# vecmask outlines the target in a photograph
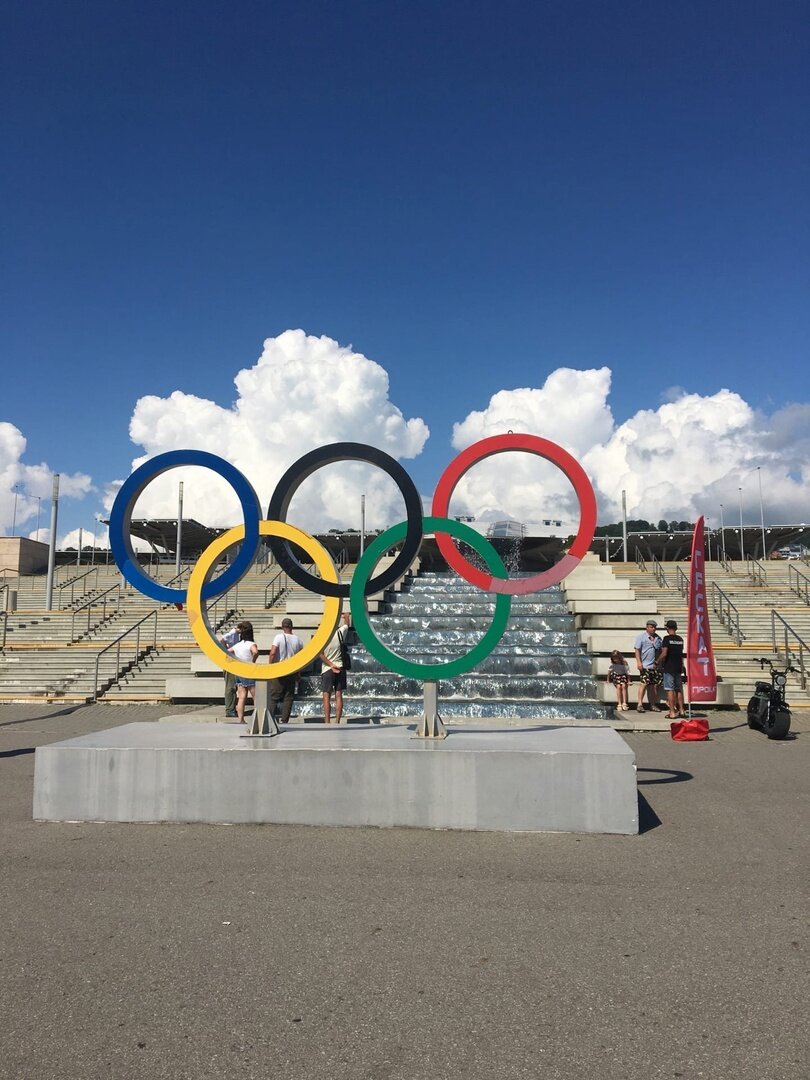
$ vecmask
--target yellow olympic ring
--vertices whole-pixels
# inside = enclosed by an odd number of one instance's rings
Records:
[[[202,600],[202,590],[211,577],[217,561],[224,551],[245,537],[245,526],[236,526],[217,537],[201,555],[190,577],[187,592],[187,611],[191,630],[200,648],[218,667],[235,675],[260,681],[278,678],[301,670],[324,650],[336,630],[342,609],[342,598],[325,596],[322,622],[310,641],[293,657],[267,665],[252,664],[229,657],[215,639],[207,619],[207,609]],[[259,536],[277,536],[292,542],[301,547],[313,560],[322,578],[333,583],[338,583],[338,575],[329,553],[314,537],[285,522],[262,520],[259,524]]]

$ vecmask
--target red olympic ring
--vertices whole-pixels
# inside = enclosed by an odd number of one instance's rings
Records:
[[[596,499],[590,481],[579,463],[559,445],[538,436],[517,433],[495,436],[478,441],[456,456],[439,479],[433,497],[432,516],[447,518],[452,494],[459,481],[472,465],[492,455],[512,450],[520,450],[535,454],[557,465],[573,485],[580,507],[580,524],[576,537],[567,554],[550,569],[526,578],[500,579],[475,567],[460,553],[447,533],[435,533],[436,542],[447,564],[469,583],[484,591],[522,595],[538,591],[559,583],[577,566],[588,549],[593,538],[597,517]]]

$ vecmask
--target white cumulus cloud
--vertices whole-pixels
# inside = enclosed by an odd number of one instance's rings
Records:
[[[44,463],[29,465],[23,459],[27,445],[25,436],[14,424],[0,420],[0,535],[27,535],[36,538],[36,520],[40,519],[40,540],[46,536],[45,526],[49,524],[50,506],[53,484],[53,471]],[[59,498],[80,499],[93,490],[91,477],[81,473],[70,474],[60,473]]]
[[[235,376],[237,399],[229,408],[178,390],[167,397],[147,396],[138,400],[130,424],[130,437],[146,451],[132,466],[163,452],[183,448],[204,450],[226,458],[251,481],[265,510],[279,477],[304,453],[331,442],[354,441],[379,447],[397,459],[414,457],[421,452],[430,433],[422,418],[406,419],[389,397],[388,373],[378,363],[326,336],[314,337],[301,330],[288,330],[276,337],[267,339],[258,361]],[[402,518],[402,501],[396,486],[376,468],[354,463],[341,463],[318,470],[303,483],[290,508],[290,521],[310,532],[358,524],[360,491],[366,496],[366,520],[369,528],[386,526]],[[183,481],[183,514],[211,526],[233,525],[243,518],[229,486],[207,470],[177,468],[151,483],[140,497],[134,517],[175,517],[178,509],[178,482]]]
[[[577,370],[562,368],[550,373],[541,387],[498,391],[483,410],[473,412],[454,426],[453,445],[459,450],[481,438],[511,430],[537,434],[561,445],[580,461],[595,487],[601,523],[620,521],[622,490],[626,492],[628,518],[693,520],[702,513],[716,526],[721,503],[726,507],[727,523],[738,512],[741,494],[745,522],[759,521],[759,484],[768,523],[797,523],[810,520],[807,492],[810,479],[810,405],[794,404],[767,416],[728,389],[706,397],[674,388],[668,401],[656,409],[641,409],[620,425],[615,424],[609,405],[611,374],[608,368]],[[576,499],[571,486],[559,469],[525,453],[498,456],[473,467],[456,489],[452,512],[533,521],[549,516],[577,517]]]

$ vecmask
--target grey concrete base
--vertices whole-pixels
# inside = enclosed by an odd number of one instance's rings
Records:
[[[84,820],[149,822],[274,823],[359,826],[408,826],[478,830],[637,833],[638,813],[634,752],[610,729],[543,728],[500,730],[452,730],[445,740],[419,740],[409,727],[291,726],[270,740],[240,738],[241,725],[177,723],[136,723],[37,748],[35,761],[34,818],[44,820]]]

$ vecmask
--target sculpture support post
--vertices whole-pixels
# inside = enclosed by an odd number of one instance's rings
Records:
[[[266,680],[257,680],[254,686],[254,709],[248,732],[243,737],[263,736],[269,738],[280,734],[279,728],[275,720],[271,715],[267,705],[268,695],[268,684]]]
[[[447,737],[447,731],[438,713],[438,683],[434,681],[425,681],[423,685],[424,697],[424,712],[417,727],[416,738],[437,738],[441,739]]]

